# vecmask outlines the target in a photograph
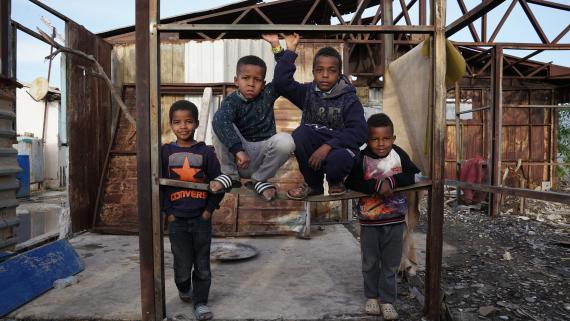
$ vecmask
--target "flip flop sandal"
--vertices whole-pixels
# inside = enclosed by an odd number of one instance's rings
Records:
[[[275,196],[270,199],[267,199],[263,194],[263,192],[270,189],[277,190],[275,186],[272,184],[268,182],[260,182],[252,183],[254,182],[250,182],[246,183],[246,187],[247,187],[254,190],[261,198],[267,201],[270,201],[276,198],[276,193]]]
[[[324,193],[320,192],[313,189],[306,184],[305,183],[294,189],[288,191],[287,194],[288,198],[295,200],[303,200],[310,196],[319,195]],[[294,195],[290,192],[294,191],[297,191],[298,190],[299,191],[297,195]]]
[[[377,299],[369,299],[366,301],[365,310],[366,314],[371,315],[380,315],[381,313],[379,304]]]
[[[235,187],[240,187],[237,185],[241,185],[242,184],[237,181],[233,181],[228,175],[222,174],[213,179],[213,180],[218,182],[222,185],[222,189],[221,189],[217,191],[212,191],[208,183],[208,192],[212,193],[213,194],[219,194],[229,192]]]
[[[194,314],[197,320],[211,320],[213,317],[213,315],[211,311],[206,305],[201,304],[195,307],[195,309]]]
[[[394,320],[398,319],[398,314],[392,304],[381,304],[381,309],[383,317],[386,320]]]

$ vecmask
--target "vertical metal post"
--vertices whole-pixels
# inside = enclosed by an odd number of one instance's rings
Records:
[[[425,304],[424,311],[428,320],[435,321],[440,319],[441,301],[441,267],[443,234],[444,186],[443,181],[445,149],[445,105],[446,97],[445,74],[446,70],[445,29],[445,17],[446,11],[445,0],[433,0],[431,8],[431,20],[434,27],[434,35],[432,44],[433,76],[431,84],[432,94],[432,107],[433,113],[431,149],[431,171],[432,185],[429,191],[428,200],[428,225],[426,263],[427,268],[425,280]]]
[[[136,65],[137,71],[136,82],[137,134],[137,181],[139,224],[139,237],[141,284],[142,321],[156,321],[163,320],[165,316],[163,263],[162,252],[162,230],[160,217],[158,180],[159,174],[159,109],[159,39],[156,27],[159,20],[159,0],[136,0]]]
[[[11,44],[10,37],[11,30],[10,26],[11,14],[11,0],[6,1],[0,1],[0,77],[8,79],[15,77],[15,75],[11,76],[12,70],[11,65],[10,48]]]
[[[462,138],[461,123],[460,114],[457,114],[461,111],[460,108],[461,94],[460,90],[459,82],[456,82],[455,87],[455,123],[456,155],[456,180],[460,180],[460,175],[463,158]],[[456,187],[456,205],[458,206],[460,205],[461,189],[458,187]]]
[[[419,25],[426,25],[427,23],[427,0],[420,0],[419,5]]]
[[[383,33],[384,46],[383,50],[384,54],[384,59],[383,63],[384,67],[384,74],[388,67],[389,62],[393,61],[393,57],[394,43],[393,45],[394,38],[394,34]],[[382,0],[382,12],[381,10],[382,18],[382,25],[386,25],[389,26],[393,25],[393,11],[392,0]]]
[[[503,51],[501,47],[496,47],[493,49],[491,69],[491,98],[492,102],[491,125],[492,135],[489,137],[491,142],[491,155],[489,167],[490,171],[491,185],[495,186],[499,186],[501,182],[501,178],[502,124],[502,85],[503,63]],[[489,214],[494,217],[498,214],[500,198],[501,194],[491,193],[490,195],[489,208]]]

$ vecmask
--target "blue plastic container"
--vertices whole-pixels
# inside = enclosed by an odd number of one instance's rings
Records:
[[[29,155],[17,155],[17,159],[19,167],[23,170],[16,174],[16,178],[20,181],[20,187],[17,191],[16,198],[29,197],[30,193],[30,164]]]

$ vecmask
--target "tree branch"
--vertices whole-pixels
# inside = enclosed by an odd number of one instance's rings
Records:
[[[136,121],[129,112],[128,108],[114,88],[112,83],[102,67],[93,55],[89,55],[81,51],[74,49],[69,48],[62,45],[58,43],[48,35],[44,32],[41,29],[37,28],[38,32],[44,39],[47,42],[52,46],[57,49],[50,55],[45,58],[48,59],[53,59],[57,54],[62,53],[67,53],[75,55],[87,60],[93,63],[97,70],[97,74],[98,74],[102,77],[111,93],[112,96],[123,112],[128,120],[136,130]]]

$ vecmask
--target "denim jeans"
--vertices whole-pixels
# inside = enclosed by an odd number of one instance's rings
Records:
[[[362,268],[364,283],[364,291],[366,298],[379,298],[382,303],[395,303],[397,296],[397,283],[396,276],[401,259],[403,238],[404,223],[397,223],[397,224],[374,226],[362,226],[361,231],[361,236]]]
[[[207,304],[211,282],[210,257],[210,249],[212,233],[212,227],[211,220],[205,220],[200,217],[194,218],[179,218],[169,223],[169,237],[174,260],[174,275],[175,283],[179,291],[185,293],[192,289],[193,291],[193,296],[192,300],[195,305],[200,304]]]

